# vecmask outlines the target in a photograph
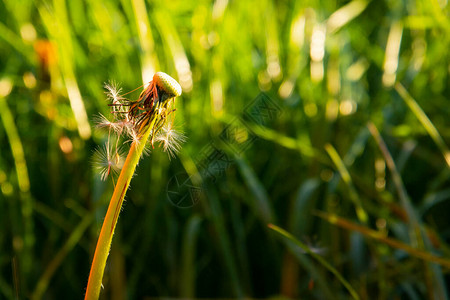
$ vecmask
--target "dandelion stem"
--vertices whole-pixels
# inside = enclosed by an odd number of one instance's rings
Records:
[[[170,112],[169,105],[173,103],[173,99],[182,94],[181,85],[164,72],[157,72],[147,88],[142,92],[137,101],[130,102],[120,95],[120,91],[113,83],[105,86],[108,91],[108,97],[112,100],[115,112],[119,112],[120,121],[125,121],[128,127],[120,128],[124,123],[119,128],[121,134],[124,129],[132,137],[133,141],[115,187],[99,236],[91,268],[86,291],[85,300],[95,300],[99,298],[105,266],[110,249],[113,236],[125,195],[136,167],[150,137],[152,145],[158,131],[167,121],[167,116]],[[111,131],[116,126],[109,126],[113,124],[101,116],[99,120],[110,128],[106,150],[108,162],[105,177],[111,172],[111,161],[109,143]],[[181,136],[177,137],[172,130],[172,135],[167,138],[167,142],[173,142],[172,149],[178,150]],[[113,159],[117,159],[117,144]]]
[[[127,190],[146,143],[152,128],[157,118],[153,118],[148,128],[139,140],[132,143],[124,165],[120,174],[104,220],[98,240],[91,268],[86,292],[85,296],[85,300],[98,300],[102,284],[103,275],[113,236],[126,191]]]

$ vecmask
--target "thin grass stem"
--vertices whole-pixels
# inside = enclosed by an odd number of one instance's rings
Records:
[[[436,128],[428,117],[415,100],[407,91],[402,84],[396,82],[395,88],[398,93],[424,127],[437,146],[441,152],[445,160],[448,167],[450,168],[450,150],[439,133]]]
[[[324,267],[332,273],[341,282],[351,295],[353,299],[360,299],[357,293],[350,284],[337,270],[324,259],[313,251],[305,244],[301,242],[291,234],[285,230],[273,224],[268,224],[268,227],[273,230],[285,237],[294,243],[320,263]]]
[[[396,249],[402,250],[413,256],[431,263],[435,263],[450,269],[450,260],[445,258],[436,256],[428,252],[421,250],[415,248],[409,245],[392,238],[387,237],[384,233],[376,231],[364,226],[355,223],[342,218],[336,215],[320,211],[315,211],[314,214],[334,225],[356,232],[358,232],[369,238],[374,239]]]
[[[352,182],[350,174],[347,169],[343,161],[339,155],[334,147],[330,144],[326,144],[325,149],[336,166],[341,177],[345,184],[348,186],[349,190],[350,199],[351,199],[355,206],[356,213],[358,218],[361,222],[366,224],[368,221],[368,216],[363,207],[359,197]]]

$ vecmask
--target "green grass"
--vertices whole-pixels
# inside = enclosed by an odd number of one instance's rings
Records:
[[[103,279],[101,299],[161,297],[256,298],[281,297],[316,299],[394,299],[448,299],[450,223],[448,219],[450,192],[449,147],[450,143],[449,68],[450,28],[449,5],[442,0],[394,1],[281,1],[265,0],[256,4],[249,1],[59,1],[3,0],[0,7],[0,299],[81,299],[84,295],[97,238],[114,187],[112,181],[102,182],[91,163],[94,150],[108,138],[94,128],[94,116],[110,113],[102,85],[110,80],[120,83],[126,93],[150,79],[157,70],[173,76],[183,87],[183,95],[176,100],[177,120],[188,138],[177,159],[170,160],[157,148],[139,164],[125,199]],[[262,91],[279,113],[254,119],[247,112],[265,108],[253,106]],[[183,195],[195,196],[196,202],[181,209],[168,200],[174,187]],[[270,223],[285,229],[290,240],[282,239],[266,226]],[[190,177],[190,186],[175,187],[174,175]],[[216,155],[216,160],[208,163],[207,153]]]

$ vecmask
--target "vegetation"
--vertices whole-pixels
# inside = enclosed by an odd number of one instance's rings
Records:
[[[162,149],[150,147],[151,154],[140,162],[126,195],[105,269],[100,299],[143,299],[151,297],[218,298],[260,298],[277,297],[319,299],[447,299],[450,262],[450,222],[446,212],[450,209],[450,90],[450,27],[449,6],[446,0],[389,1],[342,0],[306,1],[147,1],[143,0],[61,1],[2,0],[0,8],[0,299],[81,299],[85,294],[89,271],[100,229],[118,177],[113,174],[106,181],[94,162],[96,150],[110,140],[107,133],[94,129],[97,116],[110,114],[103,83],[117,81],[126,93],[150,81],[159,70],[178,80],[184,93],[176,99],[176,125],[182,127],[187,140],[175,159],[169,159]],[[126,96],[137,100],[142,88]]]

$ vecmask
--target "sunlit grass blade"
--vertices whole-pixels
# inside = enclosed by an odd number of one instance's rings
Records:
[[[310,255],[316,260],[325,268],[329,271],[341,282],[351,295],[353,299],[360,299],[357,293],[346,279],[331,265],[323,258],[319,255],[313,252],[308,246],[301,242],[297,239],[291,234],[283,229],[273,224],[268,224],[268,227],[291,241],[301,248],[305,252]]]
[[[352,182],[351,177],[344,163],[335,149],[331,144],[326,144],[325,149],[336,166],[343,180],[348,187],[349,191],[350,198],[354,204],[357,216],[360,221],[366,224],[368,220],[368,216],[364,209],[362,205],[359,197],[356,191]]]
[[[292,63],[285,67],[285,72],[283,80],[277,93],[284,99],[292,95],[297,81],[301,71],[304,67],[308,59],[303,55],[302,49],[305,44],[305,30],[306,18],[300,2],[297,2],[293,9],[290,28],[290,35],[287,54],[288,60],[292,62]]]
[[[352,20],[361,14],[365,9],[370,1],[360,0],[355,0],[348,3],[337,10],[328,18],[327,23],[327,33],[332,34],[336,32]]]
[[[81,53],[74,53],[76,41],[72,39],[72,36],[68,22],[67,8],[65,2],[57,1],[53,1],[54,4],[53,11],[50,11],[49,6],[40,5],[39,10],[43,22],[50,38],[54,40],[57,47],[58,58],[58,66],[60,69],[71,108],[73,112],[79,134],[84,139],[88,139],[91,135],[91,131],[85,106],[81,94],[75,74],[74,56]]]
[[[384,72],[382,78],[383,85],[387,87],[392,87],[394,84],[396,79],[399,62],[400,54],[400,49],[403,33],[403,23],[396,21],[391,24],[389,33],[386,44],[385,55],[383,66]]]
[[[1,22],[0,23],[0,39],[11,45],[14,49],[23,55],[31,62],[33,61],[33,51],[32,47],[26,47],[23,43],[23,42],[18,35],[17,35],[9,28]]]
[[[433,19],[445,30],[447,34],[450,32],[450,22],[448,16],[448,7],[446,4],[445,6],[437,0],[431,0],[429,1],[424,1],[425,5],[427,5],[432,9],[430,9],[432,13]]]
[[[264,21],[267,25],[265,29],[266,57],[266,62],[267,66],[266,70],[267,74],[273,81],[277,81],[281,79],[283,75],[283,70],[281,69],[280,58],[280,49],[279,36],[278,23],[276,19],[275,9],[273,7],[274,3],[271,1],[267,1],[264,5],[268,6],[263,16]]]
[[[141,53],[140,60],[141,58],[142,77],[144,84],[150,81],[153,75],[159,67],[158,60],[155,54],[155,47],[151,28],[147,12],[146,5],[144,0],[132,0],[133,14],[134,19],[136,28],[138,35],[141,48]]]
[[[184,92],[190,92],[193,87],[193,82],[191,69],[190,64],[182,43],[176,29],[172,23],[171,19],[163,10],[159,10],[155,12],[155,21],[157,25],[162,37],[167,45],[172,57],[173,61],[179,80],[181,86]]]
[[[396,82],[395,87],[396,90],[411,110],[418,120],[419,120],[435,143],[440,150],[446,162],[448,167],[450,168],[450,150],[444,141],[439,133],[436,128],[428,117],[415,100],[408,92],[401,83]]]
[[[333,214],[329,214],[321,211],[316,211],[315,214],[330,223],[349,230],[361,233],[366,237],[372,239],[376,240],[396,249],[402,250],[414,257],[424,260],[428,262],[435,263],[450,269],[450,259],[445,258],[437,256],[425,251],[414,248],[409,245],[392,238],[386,237],[385,234],[371,229],[367,227],[360,225],[345,219]]]
[[[23,145],[18,132],[14,118],[10,109],[6,101],[5,94],[6,92],[8,95],[12,87],[12,83],[8,80],[4,79],[0,81],[0,116],[6,133],[9,140],[11,149],[14,158],[15,168],[16,166],[18,184],[20,189],[22,193],[28,193],[30,188],[30,182],[24,151]]]

